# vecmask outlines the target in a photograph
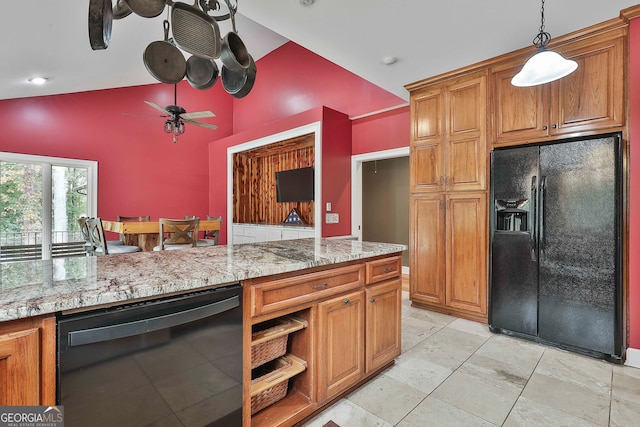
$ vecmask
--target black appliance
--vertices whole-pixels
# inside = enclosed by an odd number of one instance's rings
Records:
[[[65,407],[65,427],[108,426],[132,427],[153,425],[230,427],[242,425],[242,318],[241,285],[235,284],[201,292],[80,313],[61,316],[58,325],[58,403]]]
[[[306,167],[276,172],[276,194],[277,202],[301,202],[314,200],[314,167]]]
[[[491,245],[489,326],[492,331],[523,336],[571,350],[617,362],[621,361],[622,348],[621,232],[622,198],[621,170],[622,166],[621,139],[619,133],[552,144],[499,149],[493,151],[491,161]]]

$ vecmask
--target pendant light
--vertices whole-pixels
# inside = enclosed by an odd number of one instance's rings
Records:
[[[575,61],[566,59],[556,52],[545,50],[551,38],[550,34],[544,31],[544,0],[542,0],[541,15],[541,24],[539,34],[533,39],[533,44],[539,51],[526,62],[521,71],[513,77],[511,81],[512,85],[519,87],[525,87],[538,85],[550,82],[559,79],[568,75],[577,69],[578,65]]]

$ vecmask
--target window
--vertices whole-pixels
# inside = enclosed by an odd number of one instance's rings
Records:
[[[95,216],[97,203],[97,162],[69,159],[6,153],[0,153],[0,261],[8,261],[28,259],[45,259],[82,254],[84,240],[77,223],[78,216]]]

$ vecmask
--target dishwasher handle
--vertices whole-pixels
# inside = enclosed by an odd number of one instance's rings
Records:
[[[230,298],[212,303],[207,305],[161,316],[113,325],[68,332],[68,347],[74,347],[133,336],[177,326],[194,321],[219,314],[240,306],[240,297],[236,295]]]

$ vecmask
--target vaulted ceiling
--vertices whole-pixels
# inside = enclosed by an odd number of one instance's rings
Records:
[[[316,0],[306,7],[301,0],[238,0],[237,30],[252,56],[257,60],[290,40],[400,97],[409,98],[403,85],[437,74],[531,45],[533,37],[538,33],[541,21],[540,0],[451,0],[439,2],[419,0]],[[166,12],[155,18],[144,18],[133,14],[113,22],[111,39],[107,49],[93,51],[88,36],[88,0],[40,1],[4,1],[0,18],[0,38],[2,45],[2,60],[0,64],[0,99],[6,99],[158,83],[144,67],[142,56],[147,44],[163,38],[162,20],[166,18]],[[545,0],[545,28],[553,38],[618,16],[621,10],[636,4],[638,0]],[[27,79],[36,75],[47,76],[50,80],[44,87],[27,84]],[[229,21],[220,22],[220,30],[223,35],[231,29]],[[389,66],[383,63],[385,57],[394,57],[398,61]]]

